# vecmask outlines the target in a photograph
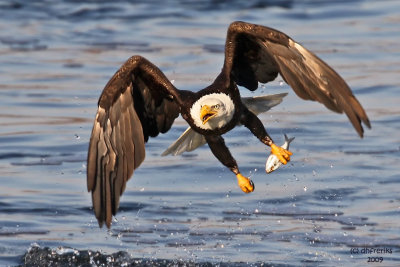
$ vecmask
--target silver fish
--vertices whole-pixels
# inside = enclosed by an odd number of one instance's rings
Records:
[[[279,168],[282,164],[276,155],[275,155],[271,153],[266,162],[266,167],[265,169],[267,173],[270,173]],[[281,147],[285,149],[289,149],[289,144],[296,138],[288,138],[286,134],[284,134],[285,140],[284,144]]]

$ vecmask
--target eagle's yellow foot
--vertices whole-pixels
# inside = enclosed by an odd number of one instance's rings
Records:
[[[285,149],[274,144],[273,144],[269,147],[271,147],[271,153],[277,156],[280,161],[284,164],[287,164],[288,161],[290,161],[290,155],[294,154],[288,150]]]
[[[248,178],[244,176],[240,173],[239,172],[236,176],[237,178],[239,187],[241,188],[243,192],[248,193],[253,192],[255,187],[252,181]]]

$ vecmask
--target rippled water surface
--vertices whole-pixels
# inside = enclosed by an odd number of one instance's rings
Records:
[[[103,265],[154,264],[165,265],[219,263],[230,265],[319,266],[365,266],[370,259],[382,261],[379,266],[400,266],[400,260],[400,34],[400,1],[323,1],[319,0],[233,1],[170,1],[167,6],[161,1],[30,1],[4,0],[0,5],[0,265]],[[261,117],[270,134],[280,144],[283,140],[283,133],[297,137],[291,146],[294,155],[290,164],[269,175],[263,171],[268,152],[246,128],[238,128],[226,135],[225,139],[244,174],[250,176],[256,185],[256,190],[246,196],[237,185],[234,176],[216,160],[206,146],[178,157],[160,157],[161,153],[175,140],[187,126],[180,117],[169,133],[150,140],[147,146],[147,158],[129,182],[111,230],[99,229],[91,208],[91,199],[86,190],[86,153],[98,97],[109,78],[130,55],[137,54],[143,55],[160,67],[180,89],[198,90],[211,83],[222,67],[226,27],[235,19],[266,25],[282,30],[323,58],[344,77],[366,109],[372,123],[372,130],[366,130],[365,138],[360,140],[345,116],[331,113],[319,104],[301,101],[280,78],[252,93],[243,88],[244,96],[289,92],[283,103]]]

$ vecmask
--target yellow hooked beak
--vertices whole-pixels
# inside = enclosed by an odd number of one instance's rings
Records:
[[[207,120],[209,120],[213,117],[218,113],[218,111],[211,107],[207,105],[203,105],[201,108],[200,113],[200,118],[202,121],[203,125],[209,121]]]

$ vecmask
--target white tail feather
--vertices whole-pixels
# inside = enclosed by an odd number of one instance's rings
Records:
[[[288,93],[281,93],[279,94],[269,95],[250,97],[245,97],[241,98],[243,104],[252,112],[256,115],[267,112],[269,110],[273,107],[281,103],[283,99],[287,94]]]
[[[162,156],[167,156],[165,155],[171,154],[175,156],[178,155],[182,154],[184,152],[190,152],[203,145],[206,144],[206,140],[203,135],[200,134],[196,132],[190,127],[188,127],[184,133],[172,144],[162,153]]]

